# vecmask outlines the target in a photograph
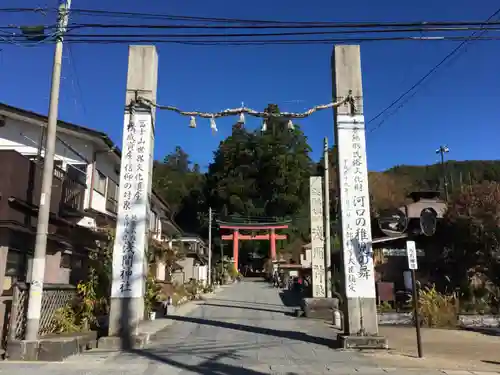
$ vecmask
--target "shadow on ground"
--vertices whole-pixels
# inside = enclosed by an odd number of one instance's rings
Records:
[[[289,290],[284,290],[279,293],[279,295],[281,300],[284,306],[291,307],[300,307],[300,303],[302,298],[301,294],[297,292]]]
[[[215,298],[210,298],[210,301],[219,301],[225,303],[230,303],[228,304],[235,303],[241,303],[250,304],[249,302],[243,301],[234,300]],[[253,304],[261,306],[271,306],[279,308],[284,306],[281,304],[273,304],[261,302],[254,302],[256,303],[251,303]]]
[[[476,327],[461,327],[462,330],[467,331],[480,333],[489,336],[500,336],[500,329],[496,327],[496,328]]]
[[[338,348],[338,344],[337,340],[323,337],[313,336],[302,332],[281,330],[251,326],[235,323],[218,321],[201,318],[185,316],[170,316],[172,320],[216,327],[227,329],[237,330],[240,331],[265,335],[287,339],[298,341],[326,346],[330,348]]]
[[[210,303],[206,302],[202,305],[207,306],[226,308],[231,308],[258,311],[276,313],[288,313],[289,311],[285,309],[278,309],[264,308],[255,306],[251,306],[233,305],[228,304]]]
[[[226,353],[220,353],[209,358],[200,364],[194,365],[189,365],[151,352],[146,349],[133,349],[128,352],[153,361],[169,365],[178,369],[189,371],[193,373],[204,374],[235,375],[266,375],[268,373],[222,363],[217,362],[223,358],[227,358],[234,357],[234,352],[230,351]],[[299,375],[296,373],[287,373],[287,375]]]
[[[122,315],[120,321],[120,334],[123,352],[144,358],[151,362],[168,366],[179,370],[197,374],[242,375],[265,375],[270,373],[270,367],[265,365],[252,366],[246,368],[225,363],[221,363],[221,359],[239,359],[240,355],[236,352],[242,348],[228,347],[219,347],[205,344],[198,348],[192,347],[180,348],[178,343],[173,351],[167,347],[138,349],[133,347],[134,340],[131,334],[131,328],[128,324],[130,313],[130,299],[122,298]],[[253,333],[275,337],[281,346],[282,339],[286,339],[321,345],[332,348],[338,348],[337,341],[327,338],[314,336],[301,332],[272,329],[194,317],[186,316],[170,316],[171,320],[227,329]],[[256,307],[248,306],[238,306],[233,304],[249,304],[244,301],[234,301],[214,298],[210,301],[220,301],[228,305],[206,303],[204,304],[222,307],[257,309],[261,311],[282,312],[283,306],[277,304],[255,303]],[[173,359],[172,354],[184,352],[193,356],[197,351],[203,354],[203,362],[195,364],[189,364]],[[285,291],[279,295],[286,306],[294,306],[297,296],[292,293]],[[285,375],[300,375],[294,372],[289,372]],[[271,307],[259,307],[262,305]]]
[[[495,365],[500,365],[500,362],[498,361],[483,360],[480,362],[482,362]]]

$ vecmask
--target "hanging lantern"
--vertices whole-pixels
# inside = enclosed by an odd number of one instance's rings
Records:
[[[213,115],[210,119],[210,127],[212,131],[213,133],[214,131],[214,133],[218,131],[215,120],[214,116]]]
[[[266,132],[267,130],[267,121],[268,120],[264,119],[261,129],[262,132]]]
[[[241,112],[239,118],[238,124],[244,125],[245,123],[245,117],[243,112]]]
[[[288,130],[294,130],[294,126],[292,120],[290,119],[289,118],[287,126]]]
[[[195,128],[197,127],[196,122],[196,118],[193,116],[190,117],[190,122],[189,127],[191,128]]]

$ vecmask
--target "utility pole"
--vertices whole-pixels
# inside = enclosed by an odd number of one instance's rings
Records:
[[[71,0],[64,0],[59,7],[56,41],[53,66],[49,109],[44,164],[37,226],[35,247],[33,261],[31,271],[31,281],[29,289],[26,334],[26,340],[37,340],[40,322],[42,298],[45,269],[45,261],[50,211],[51,194],[53,178],[54,157],[56,141],[58,110],[60,87],[63,46],[63,38],[69,18],[69,11],[71,4]]]
[[[440,154],[440,158],[442,170],[443,180],[444,190],[445,196],[445,200],[448,201],[448,180],[446,174],[446,168],[444,158],[444,154],[449,152],[450,151],[448,147],[446,146],[441,146],[436,150],[436,154]]]
[[[324,222],[325,240],[325,281],[326,279],[325,291],[326,297],[333,297],[332,282],[332,271],[331,266],[332,262],[331,255],[330,210],[329,181],[329,156],[328,139],[326,136],[324,139],[324,216],[325,224]]]
[[[212,277],[211,279],[212,271],[212,214],[212,209],[213,208],[209,207],[209,223],[208,244],[208,284],[211,285],[212,283]]]

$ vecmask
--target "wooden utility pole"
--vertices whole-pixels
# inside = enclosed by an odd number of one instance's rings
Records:
[[[45,262],[48,232],[50,213],[55,151],[56,147],[58,112],[63,50],[63,36],[65,32],[68,21],[71,0],[67,0],[62,2],[59,8],[59,18],[58,22],[53,66],[47,129],[47,135],[44,159],[42,183],[36,233],[35,246],[30,278],[31,281],[28,296],[28,304],[26,328],[26,340],[36,340],[38,336],[42,305],[43,289],[45,270]],[[42,148],[43,136],[41,136],[40,143],[40,151]]]
[[[349,97],[353,98],[350,103],[334,108],[335,137],[337,144],[337,166],[339,174],[338,180],[340,196],[340,204],[341,242],[345,281],[344,322],[346,336],[378,336],[378,327],[372,245],[366,150],[360,51],[359,45],[341,45],[334,47],[332,58],[333,96],[334,101]]]

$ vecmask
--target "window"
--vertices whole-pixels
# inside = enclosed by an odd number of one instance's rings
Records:
[[[106,208],[109,211],[115,213],[117,212],[117,206],[119,190],[117,183],[110,179],[108,179],[107,193]]]
[[[5,276],[15,277],[19,279],[24,279],[26,267],[26,254],[15,250],[9,249],[7,255],[7,259],[5,271]]]
[[[106,194],[106,181],[107,179],[105,175],[96,169],[94,169],[94,190],[101,194],[105,196]]]
[[[67,175],[71,180],[76,181],[82,185],[86,185],[86,170],[87,166],[84,164],[78,164],[74,165],[68,164],[67,167]]]
[[[61,256],[60,264],[60,268],[64,268],[69,269],[71,268],[71,261],[72,255],[68,253],[63,253]]]

